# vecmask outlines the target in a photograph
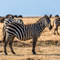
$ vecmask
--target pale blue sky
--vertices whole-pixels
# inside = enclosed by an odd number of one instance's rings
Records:
[[[60,0],[0,0],[0,16],[4,16],[8,14],[18,15],[29,16],[43,16],[44,14],[51,15],[49,14],[56,15],[56,14],[60,15]]]

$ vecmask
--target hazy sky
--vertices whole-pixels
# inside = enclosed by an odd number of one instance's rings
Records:
[[[60,0],[0,0],[0,16],[4,16],[8,14],[18,15],[29,16],[43,16],[45,14],[50,15],[50,14],[54,15],[59,14],[60,16]]]

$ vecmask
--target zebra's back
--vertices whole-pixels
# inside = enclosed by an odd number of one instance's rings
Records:
[[[24,25],[17,23],[10,23],[12,24],[8,24],[6,28],[6,31],[8,35],[12,36],[13,35],[19,39],[22,40],[27,40],[32,38],[32,29],[31,25]]]
[[[60,26],[60,19],[56,19],[55,21],[54,19],[54,23],[57,25],[55,26]]]

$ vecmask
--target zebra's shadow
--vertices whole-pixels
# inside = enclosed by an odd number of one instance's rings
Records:
[[[54,33],[56,34],[52,33],[53,35],[57,35],[60,36],[60,34]]]
[[[35,54],[38,55],[49,56],[60,56],[60,54]]]
[[[33,55],[40,56],[38,55],[43,56],[60,56],[60,54],[9,54],[5,56],[22,56],[28,55],[28,56],[32,55],[35,56]],[[0,56],[4,56],[6,55],[4,54],[0,54]]]
[[[30,55],[28,56],[32,55],[36,55],[39,56],[37,55],[48,56],[60,56],[60,54],[16,54],[13,56],[19,56]]]

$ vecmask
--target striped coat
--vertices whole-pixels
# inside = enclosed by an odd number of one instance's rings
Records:
[[[55,25],[54,31],[54,35],[57,33],[55,32],[56,30],[58,35],[59,35],[58,30],[59,25],[60,27],[60,18],[56,19],[53,21],[53,28]]]
[[[3,36],[5,31],[7,25],[14,22],[21,24],[24,24],[22,20],[20,19],[14,19],[10,17],[11,18],[8,18],[4,20],[3,31]]]
[[[8,41],[10,46],[10,47],[13,54],[15,54],[14,50],[13,52],[12,43],[14,38],[16,37],[20,40],[24,40],[24,41],[32,38],[33,40],[33,49],[32,50],[33,54],[36,54],[35,50],[35,46],[38,38],[41,34],[43,30],[47,27],[49,27],[50,30],[51,28],[51,22],[48,16],[46,17],[44,17],[40,19],[35,23],[33,24],[25,25],[17,23],[12,23],[7,25],[5,31],[4,37],[3,41],[5,42],[4,51],[7,56],[6,48]],[[7,35],[7,39],[6,37]],[[6,39],[6,40],[5,41],[5,39]]]

